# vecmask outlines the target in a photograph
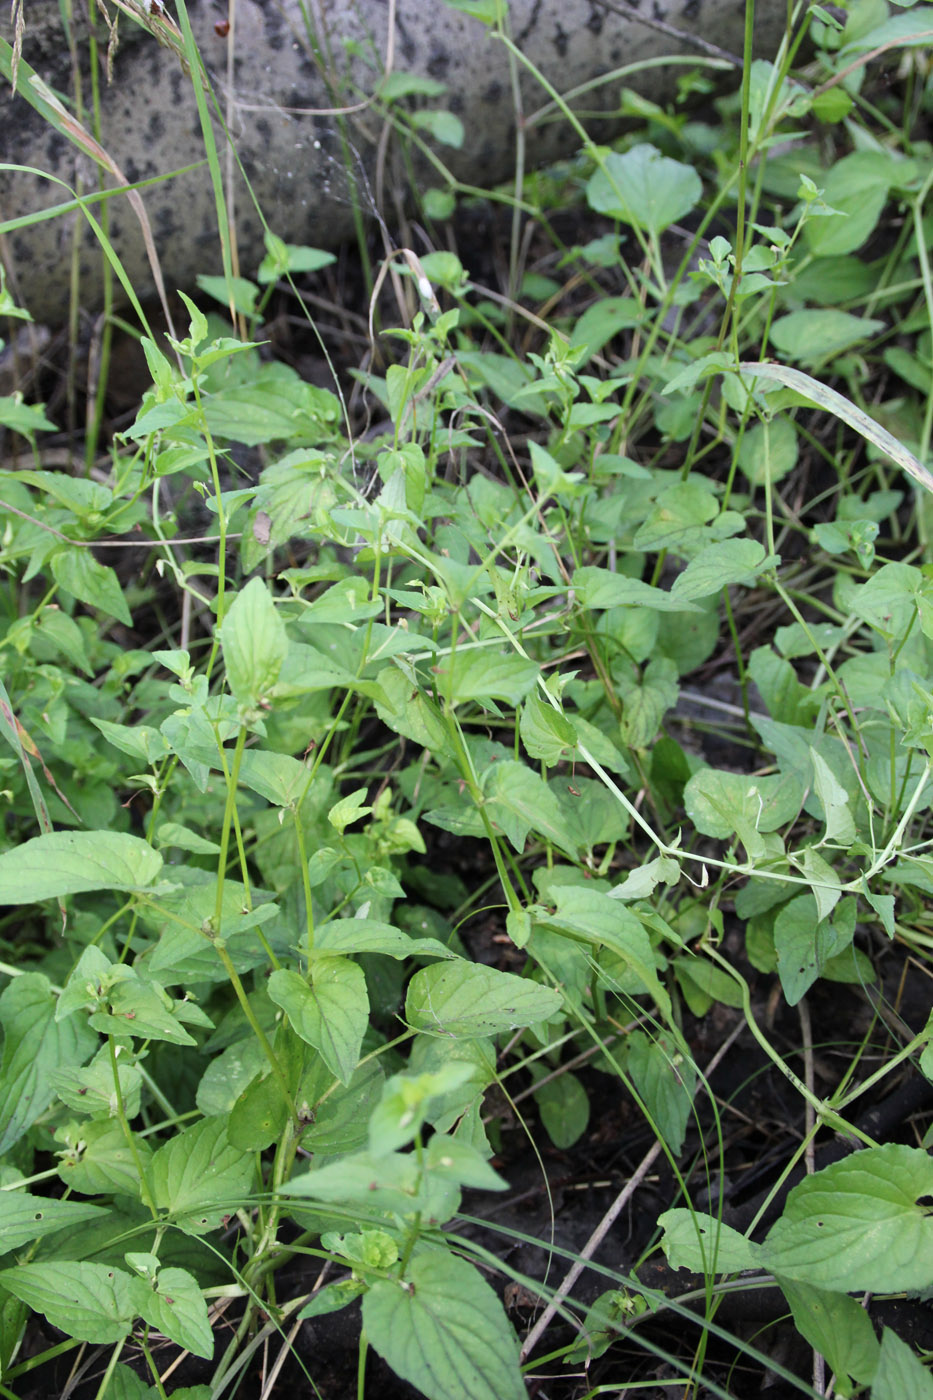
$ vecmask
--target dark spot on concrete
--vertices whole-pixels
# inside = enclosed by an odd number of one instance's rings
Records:
[[[565,58],[567,53],[569,44],[569,36],[559,23],[555,30],[553,42],[556,51],[560,57]]]
[[[400,17],[396,17],[396,36],[399,49],[408,64],[415,63],[418,53],[418,43],[412,36],[409,30]]]
[[[165,130],[165,122],[161,112],[155,111],[150,113],[147,125],[147,139],[151,142],[156,142],[164,136]]]
[[[59,162],[64,162],[64,156],[69,144],[66,137],[57,132],[50,132],[45,148],[48,162],[52,168],[58,167]]]
[[[165,241],[176,232],[179,226],[179,222],[176,212],[171,206],[163,205],[159,209],[155,218],[155,231],[160,241]]]
[[[500,81],[494,81],[488,85],[483,94],[484,101],[491,105],[498,103],[501,99],[503,94],[503,87]]]
[[[603,29],[605,16],[599,9],[592,8],[586,24],[586,28],[596,35],[600,35]]]
[[[286,36],[280,32],[275,32],[265,35],[264,42],[269,49],[276,52],[280,51],[285,47],[286,41]]]
[[[528,36],[535,31],[541,17],[542,0],[535,0],[527,22],[520,32],[513,35],[513,41],[519,49],[523,49]]]
[[[427,64],[427,73],[437,80],[442,81],[446,79],[451,62],[451,56],[448,50],[435,44]]]
[[[271,144],[272,137],[272,133],[269,121],[264,117],[259,117],[256,122],[256,131],[266,145]]]

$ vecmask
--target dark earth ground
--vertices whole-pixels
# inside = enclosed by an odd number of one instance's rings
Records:
[[[500,1120],[500,1149],[494,1163],[511,1188],[501,1195],[466,1194],[464,1210],[481,1221],[454,1221],[450,1226],[529,1276],[558,1287],[571,1263],[548,1247],[579,1253],[655,1140],[617,1080],[586,1066],[579,1071],[591,1100],[590,1126],[572,1150],[555,1150],[536,1120],[533,1098],[521,1103],[539,1158],[523,1128],[508,1110]],[[703,1020],[686,1016],[684,1031],[700,1070],[716,1062],[709,1081],[722,1124],[723,1150],[720,1155],[710,1100],[701,1090],[679,1164],[698,1208],[710,1207],[707,1182],[722,1188],[724,1221],[745,1229],[783,1172],[805,1133],[802,1101],[762,1052],[737,1011],[717,1004]],[[829,1095],[845,1073],[851,1047],[868,1037],[865,1064],[872,1068],[925,1025],[929,1009],[928,971],[903,946],[879,940],[873,952],[879,980],[873,989],[818,982],[808,997],[816,1093]],[[684,1394],[686,1374],[704,1334],[680,1313],[664,1312],[638,1323],[588,1368],[546,1358],[573,1338],[573,1328],[555,1319],[535,1354],[543,1359],[529,1374],[529,1395],[542,1400],[578,1400],[592,1392],[657,1400]],[[272,1331],[251,1358],[236,1394],[242,1400],[291,1394],[345,1400],[356,1394],[359,1315],[356,1308],[299,1325],[282,1357],[284,1338]],[[345,249],[334,268],[314,279],[311,309],[339,373],[360,365],[367,352],[366,297],[357,256]],[[809,1382],[813,1356],[788,1321],[786,1305],[778,1291],[736,1288],[724,1297],[716,1325]],[[656,1237],[658,1215],[683,1199],[664,1156],[655,1161],[594,1256],[597,1263],[626,1273]],[[881,1098],[860,1100],[860,1124],[880,1142],[919,1143],[933,1116],[933,1087],[908,1068],[901,1081],[884,1081]],[[727,928],[724,950],[751,984],[753,1012],[781,1054],[801,1075],[801,1016],[782,1001],[776,976],[763,976],[747,963],[739,930]],[[508,219],[489,205],[476,208],[457,228],[457,251],[476,282],[503,290],[508,244]],[[712,1336],[704,1349],[703,1375],[737,1400],[766,1394],[778,1400],[800,1392],[736,1346]],[[20,1400],[88,1400],[96,1394],[111,1350],[104,1348],[63,1355],[21,1383]],[[318,343],[284,298],[263,333],[280,355],[314,383],[332,382]],[[699,703],[683,705],[668,730],[718,766],[747,770],[747,754]],[[142,357],[127,337],[119,342],[107,398],[113,431],[131,419],[145,384]],[[455,874],[473,889],[491,874],[485,846],[435,833],[426,861],[435,872]],[[870,1304],[873,1321],[891,1326],[915,1346],[933,1349],[933,1313],[926,1302]],[[67,343],[52,335],[31,396],[44,397],[63,423],[68,420]],[[473,957],[509,969],[515,953],[495,921],[485,914],[464,926],[463,937]],[[689,690],[728,704],[735,700],[736,682],[728,654],[687,680]],[[276,1275],[277,1296],[284,1301],[314,1288],[319,1263],[296,1256]],[[416,1395],[370,1351],[365,1394],[385,1400],[407,1400]],[[639,1274],[642,1282],[672,1297],[696,1287],[697,1279],[670,1271],[658,1250]],[[503,1296],[519,1336],[526,1336],[541,1308],[531,1294],[510,1283]],[[209,1384],[212,1366],[187,1357],[172,1374],[170,1386]],[[589,1270],[577,1281],[571,1297],[584,1305],[613,1283]],[[816,1166],[824,1166],[850,1149],[826,1130],[816,1140]],[[83,355],[79,355],[73,403],[79,403],[95,331],[85,325]],[[566,245],[594,236],[591,217],[584,232],[559,215],[554,220]],[[39,1319],[29,1350],[39,1353],[62,1338]],[[753,599],[738,622],[766,640],[767,618],[755,613]],[[175,1353],[167,1348],[154,1353],[163,1375]],[[533,426],[513,416],[509,430],[518,438]],[[127,1347],[122,1358],[146,1374],[140,1355]],[[218,1353],[236,1321],[218,1326]],[[762,1221],[762,1232],[779,1212],[780,1195]],[[652,1352],[658,1348],[679,1360],[676,1370]],[[504,1229],[540,1242],[522,1244]],[[712,1394],[700,1383],[697,1398]]]

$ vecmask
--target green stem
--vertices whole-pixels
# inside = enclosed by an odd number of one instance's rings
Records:
[[[702,950],[726,971],[739,988],[745,1019],[754,1037],[764,1052],[780,1072],[814,1110],[820,1122],[847,1136],[856,1138],[869,1147],[877,1145],[872,1138],[845,1120],[835,1109],[812,1093],[776,1051],[761,1030],[752,1012],[749,987],[747,982],[726,959],[710,944],[706,942]]]
[[[135,1139],[128,1122],[119,1077],[115,1038],[111,1033],[107,1035],[116,1107],[116,1114],[133,1159],[139,1177],[141,1198],[155,1220],[159,1220],[159,1214],[152,1197],[144,1166]]]

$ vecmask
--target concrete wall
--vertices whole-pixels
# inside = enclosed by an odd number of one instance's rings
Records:
[[[463,147],[436,149],[458,178],[483,187],[508,177],[515,161],[515,118],[508,51],[482,24],[436,0],[308,0],[236,0],[234,28],[225,34],[226,3],[188,0],[192,28],[240,161],[272,229],[289,242],[332,247],[352,230],[351,196],[336,118],[295,111],[353,104],[376,90],[391,47],[393,69],[439,79],[449,91],[433,103],[457,113],[466,127]],[[744,0],[640,0],[648,25],[627,4],[612,8],[595,0],[511,0],[510,31],[523,52],[561,93],[626,64],[678,53],[709,58],[709,44],[736,55],[743,49]],[[175,53],[122,13],[112,80],[107,84],[100,57],[102,105],[101,143],[130,181],[143,180],[203,160],[204,148],[192,86]],[[91,310],[100,298],[100,255],[75,212],[8,235],[3,252],[16,294],[38,318],[61,322],[67,304],[69,263],[76,224],[81,225],[81,302]],[[145,191],[145,203],[168,288],[191,286],[195,272],[220,271],[215,205],[204,166]],[[97,172],[92,158],[55,131],[0,79],[0,160],[32,165],[86,191],[96,188]],[[75,82],[55,0],[28,2],[23,56],[47,85],[73,98]],[[383,121],[371,105],[346,116],[346,131],[352,146],[351,173],[363,208],[371,207]],[[123,194],[109,202],[112,238],[135,286],[145,292],[152,282],[138,221]],[[0,218],[7,219],[68,198],[62,187],[24,174],[0,171]],[[243,272],[252,275],[262,255],[262,225],[238,176],[236,222]],[[529,161],[542,161],[578,147],[578,137],[564,122],[535,124],[527,133]],[[774,55],[784,29],[784,0],[757,0],[756,49]],[[660,101],[670,96],[683,69],[668,63],[625,81]],[[76,29],[85,103],[89,97],[87,36],[92,21],[86,12]],[[621,79],[580,99],[586,111],[616,106]],[[548,97],[531,75],[523,72],[521,90],[526,115],[541,107]],[[0,36],[13,41],[7,7],[1,6]],[[417,162],[416,180],[439,183],[423,162]],[[614,126],[586,123],[604,138]],[[94,20],[104,54],[107,31]],[[147,7],[154,0],[127,0]]]

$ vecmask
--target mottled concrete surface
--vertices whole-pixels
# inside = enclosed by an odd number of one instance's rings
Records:
[[[228,9],[217,0],[188,0],[192,28],[244,174],[271,228],[289,242],[332,247],[352,230],[352,204],[339,125],[334,116],[294,111],[354,105],[373,93],[385,69],[391,8],[387,0],[313,0],[305,9],[293,0],[237,0],[234,30],[224,33]],[[526,56],[561,93],[629,63],[679,52],[703,55],[696,39],[741,53],[745,0],[640,0],[646,17],[681,31],[680,39],[592,0],[511,0],[511,32]],[[466,128],[463,149],[436,148],[458,179],[485,186],[509,176],[515,153],[515,112],[508,51],[483,25],[435,0],[397,0],[392,69],[435,78],[447,84],[447,93],[433,103],[458,113]],[[123,14],[111,83],[106,83],[100,57],[102,104],[101,142],[129,181],[143,180],[203,161],[204,147],[192,86],[176,55]],[[78,212],[8,234],[2,251],[17,295],[37,317],[56,323],[64,318],[76,224],[79,228],[82,304],[93,310],[101,295],[100,255]],[[196,272],[220,270],[215,203],[205,164],[193,172],[176,176],[144,192],[145,205],[168,288],[190,286]],[[33,166],[86,193],[97,186],[94,160],[53,129],[8,85],[0,94],[0,160]],[[23,57],[48,86],[73,101],[75,85],[56,0],[33,0],[27,7]],[[362,207],[372,214],[383,119],[369,106],[345,117],[352,180]],[[109,201],[110,234],[134,286],[146,293],[152,282],[138,220],[123,194]],[[0,218],[8,219],[69,198],[62,186],[22,173],[0,171]],[[243,179],[237,176],[235,219],[243,272],[252,274],[262,255],[262,224]],[[535,124],[528,130],[528,159],[539,162],[574,149],[580,142],[566,121]],[[759,0],[755,41],[761,53],[777,49],[786,8],[776,0]],[[659,99],[670,94],[682,69],[669,64],[625,81]],[[536,78],[523,71],[520,86],[526,118],[548,100]],[[76,48],[85,66],[81,83],[85,103],[90,92],[87,37],[91,22],[87,12],[77,25]],[[617,104],[620,79],[585,96],[587,111]],[[424,160],[415,160],[416,181],[440,183]],[[3,6],[0,36],[12,41],[9,14]],[[221,118],[214,114],[218,142],[224,141]],[[103,54],[107,32],[96,20]]]

